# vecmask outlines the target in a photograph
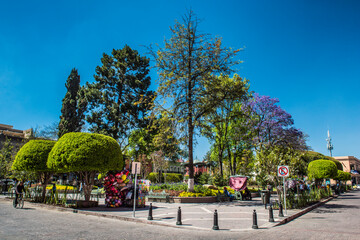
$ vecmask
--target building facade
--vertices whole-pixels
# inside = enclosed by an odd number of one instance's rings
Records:
[[[351,173],[352,181],[351,179],[351,184],[355,185],[360,184],[360,160],[353,156],[341,156],[339,157],[333,157],[337,160],[343,165],[343,171]]]

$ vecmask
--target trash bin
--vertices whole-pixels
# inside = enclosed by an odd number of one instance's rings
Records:
[[[261,193],[261,199],[263,204],[269,204],[270,202],[270,191],[266,190],[262,190]]]

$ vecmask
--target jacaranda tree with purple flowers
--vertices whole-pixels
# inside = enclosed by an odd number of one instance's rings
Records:
[[[300,158],[300,152],[307,149],[305,141],[305,136],[300,130],[293,127],[294,122],[291,115],[284,110],[278,105],[279,101],[278,99],[267,96],[261,96],[258,94],[254,94],[253,98],[243,104],[243,110],[247,115],[247,124],[252,126],[254,133],[253,143],[255,148],[257,161],[256,166],[258,179],[264,184],[267,183],[271,183],[277,185],[281,182],[277,175],[277,166],[284,164],[292,166],[292,173],[296,172],[296,165]]]

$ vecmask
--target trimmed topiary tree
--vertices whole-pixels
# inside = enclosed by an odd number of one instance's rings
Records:
[[[47,167],[48,156],[50,152],[55,144],[55,141],[47,140],[31,140],[23,146],[16,155],[12,168],[17,171],[24,171],[35,172],[40,175],[40,181],[43,187],[42,198],[42,202],[45,199],[46,187],[52,175],[52,171]]]
[[[85,200],[89,201],[92,188],[94,184],[94,179],[97,172],[106,172],[112,170],[123,170],[124,163],[119,144],[111,137],[99,134],[74,132],[65,134],[60,138],[53,148],[49,155],[47,166],[59,172],[78,172],[85,182],[84,190]]]
[[[329,160],[317,160],[310,162],[308,166],[308,177],[311,179],[315,179],[316,185],[319,186],[322,180],[326,178],[334,178],[337,176],[338,170],[336,165],[333,161]]]

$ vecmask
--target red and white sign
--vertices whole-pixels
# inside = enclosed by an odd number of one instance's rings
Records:
[[[283,177],[288,177],[289,175],[289,167],[287,166],[278,166],[278,176]]]

